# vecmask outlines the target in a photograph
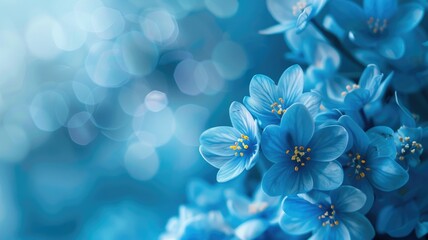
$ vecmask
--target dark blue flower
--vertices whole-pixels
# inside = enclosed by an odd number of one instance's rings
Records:
[[[266,34],[270,34],[283,32],[294,28],[300,31],[304,30],[310,20],[314,18],[320,11],[324,6],[327,0],[286,0],[288,1],[280,0],[267,0],[267,5],[268,9],[271,14],[279,23],[279,24],[271,27],[260,32]]]
[[[257,123],[245,107],[241,104],[237,102],[233,102],[230,107],[229,113],[233,128],[225,126],[211,128],[202,133],[200,139],[201,144],[200,148],[200,152],[204,159],[213,166],[220,169],[217,175],[217,181],[222,182],[228,181],[236,177],[244,171],[244,169],[249,170],[254,166],[258,158],[260,136]]]
[[[282,118],[280,125],[271,125],[265,128],[262,135],[262,150],[266,157],[275,164],[264,174],[262,181],[262,186],[265,192],[271,196],[280,195],[287,195],[307,192],[313,189],[324,190],[331,190],[337,188],[342,184],[343,176],[343,171],[340,165],[335,159],[342,155],[347,145],[348,136],[346,131],[342,126],[335,125],[322,128],[315,131],[314,121],[306,107],[301,104],[294,104],[287,111]]]
[[[249,89],[250,97],[244,97],[244,104],[248,109],[257,119],[263,128],[271,124],[279,124],[282,116],[293,103],[299,102],[304,104],[314,116],[318,112],[321,101],[320,95],[314,92],[303,93],[304,81],[303,71],[299,65],[293,65],[285,70],[281,76],[277,87],[273,80],[266,76],[262,75],[255,75],[251,80]]]
[[[300,194],[296,196],[289,196],[284,199],[282,207],[285,213],[280,221],[280,225],[284,231],[293,234],[300,234],[312,232],[313,236],[309,239],[317,240],[328,239],[344,239],[342,240],[359,239],[364,240],[373,238],[375,234],[373,227],[367,218],[362,214],[358,212],[363,206],[366,200],[365,194],[361,191],[351,186],[342,186],[339,188],[327,193],[315,191],[305,194]]]
[[[423,18],[424,12],[424,7],[420,4],[415,2],[402,4],[397,7],[397,0],[364,0],[363,8],[351,1],[347,0],[339,0],[332,2],[332,13],[338,24],[349,33],[350,40],[360,47],[371,48],[387,58],[393,59],[397,59],[402,57],[405,51],[405,45],[401,36],[415,28]]]
[[[338,120],[346,129],[349,134],[349,142],[346,153],[340,159],[345,172],[345,178],[344,182],[359,188],[367,195],[367,201],[362,211],[367,212],[372,206],[374,199],[373,187],[383,191],[390,191],[395,190],[403,186],[408,180],[408,173],[395,161],[396,151],[393,135],[393,130],[387,127],[376,127],[371,129],[366,133],[348,116],[343,116]]]

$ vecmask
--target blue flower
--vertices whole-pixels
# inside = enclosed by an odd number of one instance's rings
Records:
[[[311,232],[314,233],[310,239],[318,240],[327,239],[341,239],[345,240],[356,239],[372,239],[375,235],[374,229],[368,219],[362,214],[357,211],[363,207],[366,200],[365,194],[356,188],[349,186],[342,186],[339,188],[327,193],[315,191],[305,194],[300,194],[296,196],[289,196],[284,199],[282,207],[285,213],[280,221],[280,225],[283,230],[291,234],[299,234]]]
[[[304,81],[303,71],[299,65],[293,65],[285,70],[281,76],[277,87],[273,80],[266,76],[262,75],[255,75],[251,80],[249,89],[250,97],[245,97],[243,101],[248,110],[257,118],[263,128],[271,124],[279,124],[282,116],[293,103],[299,102],[304,104],[314,116],[318,112],[321,101],[320,95],[314,92],[303,93]]]
[[[349,134],[349,142],[346,153],[340,159],[345,172],[345,178],[344,183],[357,187],[363,191],[367,196],[367,201],[361,212],[367,212],[372,206],[374,199],[373,187],[383,191],[393,191],[403,186],[408,180],[408,173],[395,161],[396,153],[395,144],[393,138],[393,130],[387,127],[380,126],[371,129],[366,133],[348,116],[342,116],[339,121],[346,129]]]
[[[379,70],[377,66],[373,64],[369,64],[365,69],[360,78],[358,84],[355,84],[351,81],[344,78],[337,78],[327,82],[326,87],[323,92],[326,96],[325,104],[329,107],[350,110],[358,110],[365,106],[366,104],[375,102],[382,98],[389,84],[393,74],[389,74],[383,82],[383,74]]]
[[[279,23],[279,24],[271,27],[260,32],[266,34],[270,34],[283,32],[294,28],[300,31],[304,30],[307,25],[321,10],[324,6],[327,0],[286,0],[288,1],[280,0],[267,0],[267,6],[269,11],[272,15]]]
[[[422,142],[424,142],[424,128],[416,126],[416,120],[410,112],[405,106],[400,103],[399,98],[396,91],[395,96],[396,103],[399,107],[400,111],[399,110],[400,120],[402,125],[395,134],[395,141],[397,149],[397,158],[399,163],[406,167],[416,167],[420,162],[420,157],[423,151],[423,147]]]
[[[258,158],[260,133],[256,122],[246,108],[241,104],[237,102],[233,102],[230,106],[229,113],[232,124],[233,127],[222,126],[209,129],[202,133],[200,137],[201,145],[199,149],[202,156],[209,164],[219,169],[217,176],[217,181],[222,182],[228,181],[236,177],[244,171],[244,169],[249,170],[254,166]]]
[[[253,199],[249,199],[244,195],[233,193],[228,194],[227,205],[231,215],[239,220],[239,224],[235,230],[235,235],[241,239],[255,239],[261,236],[273,225],[277,224],[280,211],[280,197],[270,197],[263,192],[261,188],[258,188]]]
[[[160,236],[160,240],[187,240],[198,239],[207,240],[228,239],[232,239],[233,235],[233,230],[226,222],[220,212],[212,211],[205,213],[182,205],[179,210],[179,217],[172,217],[168,222],[166,228],[166,232]]]
[[[271,125],[265,128],[262,135],[262,150],[266,157],[275,164],[264,174],[262,181],[262,186],[264,191],[271,196],[282,195],[287,195],[308,192],[313,189],[324,190],[331,190],[337,188],[342,184],[343,178],[343,171],[340,165],[335,159],[342,155],[347,145],[348,136],[346,131],[343,127],[336,125],[324,127],[315,131],[314,121],[306,107],[301,104],[294,104],[287,111],[282,118],[280,125]]]
[[[395,59],[401,58],[405,51],[405,46],[404,41],[401,36],[415,28],[423,18],[424,12],[424,6],[415,2],[402,4],[397,7],[397,0],[364,0],[363,9],[352,1],[344,0],[334,1],[334,8],[332,8],[332,13],[338,24],[349,33],[348,35],[351,41],[361,47],[373,49],[386,58]]]

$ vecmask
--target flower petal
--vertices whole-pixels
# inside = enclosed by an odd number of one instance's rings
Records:
[[[308,92],[303,94],[302,94],[299,100],[299,102],[300,102],[305,105],[312,116],[315,117],[318,113],[319,112],[322,99],[320,94],[316,92]]]
[[[304,80],[304,75],[303,71],[299,65],[295,64],[286,69],[281,76],[278,85],[278,92],[283,98],[287,107],[294,103],[298,101],[299,97],[303,94]]]
[[[200,146],[199,151],[202,157],[211,165],[217,168],[221,168],[225,163],[235,157],[233,154],[224,156],[218,155],[208,150],[207,149],[206,147],[202,146]]]
[[[404,237],[410,234],[415,228],[417,224],[419,217],[419,211],[418,207],[414,201],[411,201],[399,206],[390,205],[382,208],[378,216],[376,226],[379,232],[386,233],[391,236],[397,238]]]
[[[217,181],[220,182],[225,182],[230,180],[236,177],[244,171],[246,162],[246,158],[244,157],[239,157],[239,156],[225,163],[219,170],[217,174]]]
[[[309,240],[351,240],[349,231],[348,231],[347,227],[343,224],[339,224],[334,227],[321,227],[313,234]]]
[[[229,109],[229,113],[232,124],[233,127],[243,134],[245,134],[249,136],[250,137],[257,136],[258,134],[258,130],[256,122],[250,113],[244,106],[244,105],[238,102],[234,101],[235,102],[232,102]]]
[[[393,37],[395,38],[390,38],[379,43],[379,46],[377,47],[378,53],[385,57],[386,58],[395,60],[400,58],[404,55],[405,51],[405,44],[403,39],[399,37]]]
[[[332,204],[334,204],[336,209],[340,212],[353,212],[357,211],[363,207],[366,201],[366,195],[360,190],[354,187],[350,186],[342,186],[336,190],[332,191],[331,196],[332,200]]]
[[[268,195],[273,196],[284,195],[288,195],[307,192],[313,189],[313,180],[310,174],[307,173],[304,168],[298,171],[294,171],[294,166],[290,164],[287,160],[286,162],[279,162],[274,164],[264,175],[262,179],[262,188]]]
[[[336,1],[334,7],[334,11],[331,11],[332,14],[337,23],[344,29],[348,31],[351,30],[362,29],[362,25],[361,23],[366,20],[366,15],[361,7],[355,3],[351,1],[345,0],[341,0],[343,1]],[[354,14],[349,14],[351,12]]]
[[[315,132],[310,143],[308,145],[312,150],[310,156],[313,161],[318,161],[325,162],[334,160],[340,157],[344,152],[347,147],[348,135],[344,127],[337,125],[330,125],[322,128]]]
[[[314,230],[320,225],[318,219],[309,220],[307,219],[293,218],[285,214],[284,214],[281,218],[279,222],[281,229],[285,232],[289,234],[296,235],[301,235],[310,232]]]
[[[378,157],[380,158],[371,159],[367,161],[368,165],[371,169],[371,170],[367,176],[374,187],[378,188],[379,190],[386,191],[392,191],[397,189],[403,186],[408,180],[409,176],[407,172],[396,162],[390,158]]]
[[[397,14],[390,20],[389,25],[391,26],[390,31],[392,31],[394,34],[399,35],[403,33],[408,32],[415,28],[420,22],[422,19],[424,15],[424,8],[421,4],[415,3],[408,3],[406,4],[401,4],[400,7],[399,13]]]
[[[203,132],[200,137],[200,142],[206,151],[220,156],[232,156],[235,152],[229,147],[234,144],[240,136],[240,133],[235,129],[231,127],[223,126],[211,128]]]
[[[362,109],[361,108],[365,106],[364,105],[368,103],[370,99],[370,93],[369,91],[365,89],[360,88],[358,89],[353,90],[345,96],[344,101],[346,105],[346,108],[354,110]]]
[[[261,235],[267,230],[270,225],[267,221],[260,219],[254,219],[247,221],[238,226],[235,230],[235,234],[239,239],[246,240],[250,240],[255,239]]]
[[[264,154],[267,159],[273,162],[283,161],[287,159],[286,152],[287,149],[291,149],[292,147],[287,140],[287,132],[279,126],[273,125],[268,125],[264,130],[262,134],[262,144],[261,146]]]
[[[365,154],[367,150],[369,143],[369,139],[365,132],[358,125],[352,118],[346,115],[341,117],[340,116],[339,123],[343,126],[344,126],[348,133],[353,145],[351,148],[354,153],[356,153]]]
[[[301,219],[310,220],[315,217],[315,219],[322,214],[323,214],[323,212],[318,206],[318,204],[313,204],[299,197],[295,196],[289,196],[285,198],[282,204],[282,208],[286,215],[287,215],[293,218],[297,218]]]
[[[360,240],[373,239],[375,236],[375,232],[373,227],[368,219],[363,215],[359,213],[343,213],[342,215],[341,213],[341,219],[342,223],[346,226],[349,232],[351,239]]]
[[[289,134],[290,139],[287,140],[291,141],[287,144],[297,146],[306,146],[311,139],[314,132],[314,120],[305,106],[301,104],[294,104],[286,110],[281,120],[280,126],[285,129]]]
[[[344,174],[341,165],[337,161],[325,162],[319,162],[313,161],[307,165],[311,172],[314,184],[314,189],[320,190],[324,191],[331,190],[338,188],[342,183],[344,178]]]

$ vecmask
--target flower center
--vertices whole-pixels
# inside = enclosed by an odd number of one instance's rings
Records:
[[[377,18],[375,19],[374,17],[370,17],[367,21],[368,26],[369,28],[374,34],[381,33],[387,28],[388,20],[386,19],[381,19]]]
[[[293,151],[290,150],[286,150],[286,154],[289,155],[291,155],[291,161],[295,161],[295,165],[294,169],[296,172],[299,171],[299,168],[303,167],[306,165],[307,161],[309,161],[312,159],[308,156],[311,151],[311,148],[306,148],[302,146],[298,147],[299,146],[295,146]]]
[[[297,2],[296,3],[292,8],[292,12],[294,16],[296,16],[300,14],[302,11],[303,13],[303,9],[306,8],[307,4],[306,0],[301,0]]]
[[[283,110],[283,106],[284,102],[283,98],[279,98],[278,101],[279,102],[275,102],[271,104],[271,110],[272,108],[271,112],[275,114],[275,113],[281,116],[283,114],[287,111],[286,110],[285,107]]]
[[[248,207],[248,213],[253,214],[259,213],[263,211],[269,206],[267,202],[257,202],[250,204]]]
[[[347,155],[349,156],[350,160],[346,166],[351,167],[355,169],[354,174],[355,178],[358,180],[362,179],[362,178],[366,177],[366,173],[371,170],[369,167],[365,167],[366,162],[363,158],[359,153],[356,153],[354,156],[351,152]]]
[[[409,154],[414,154],[416,153],[420,155],[422,152],[423,148],[422,144],[419,143],[415,141],[411,141],[410,137],[406,136],[406,137],[399,136],[398,138],[401,144],[401,148],[399,152],[397,152],[398,159],[402,161],[406,160],[405,159],[405,156]]]
[[[229,148],[235,151],[235,154],[233,155],[243,157],[245,152],[249,147],[249,137],[243,134],[241,134],[241,137],[237,139],[237,140],[233,146],[232,144]]]
[[[343,96],[345,96],[349,93],[356,89],[358,89],[361,87],[357,84],[352,84],[354,85],[347,85],[346,87],[346,91],[344,91],[340,94]]]
[[[339,221],[336,219],[335,215],[336,213],[334,209],[334,205],[326,206],[324,206],[320,204],[319,207],[321,209],[325,210],[325,212],[319,216],[318,215],[318,219],[322,221],[322,226],[324,227],[328,226],[333,227],[337,225],[339,225]]]

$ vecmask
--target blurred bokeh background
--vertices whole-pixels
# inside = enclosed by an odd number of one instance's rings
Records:
[[[282,35],[264,36],[257,32],[275,23],[266,8],[264,1],[212,0],[42,0],[37,1],[15,0],[0,0],[0,234],[0,239],[155,239],[163,230],[168,218],[177,214],[179,204],[185,203],[185,185],[193,178],[203,178],[210,182],[215,181],[215,169],[211,167],[198,155],[199,134],[208,127],[230,124],[227,109],[232,100],[242,101],[243,96],[248,94],[248,84],[253,74],[266,73],[276,80],[288,64],[283,57],[285,47]]]

